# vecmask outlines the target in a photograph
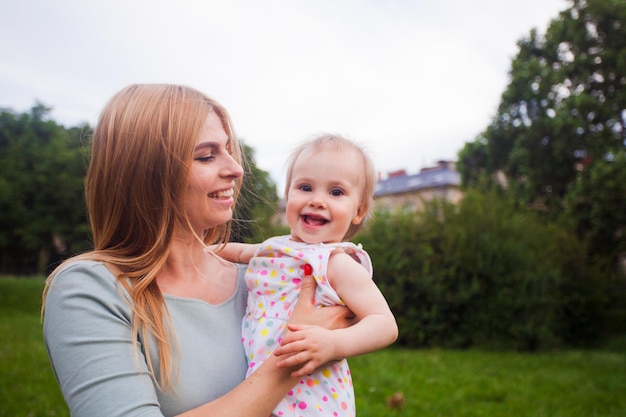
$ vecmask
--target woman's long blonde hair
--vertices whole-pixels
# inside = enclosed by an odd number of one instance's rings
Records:
[[[241,164],[241,152],[226,109],[215,101],[196,90],[185,86],[160,84],[129,85],[116,94],[104,108],[94,131],[90,162],[85,181],[85,197],[93,238],[93,250],[69,259],[54,270],[48,278],[44,292],[44,310],[47,291],[56,273],[68,263],[82,259],[95,260],[103,263],[117,276],[118,282],[130,295],[133,312],[133,332],[146,343],[153,339],[159,353],[160,380],[155,382],[168,389],[172,389],[172,349],[176,346],[166,324],[169,317],[162,295],[157,285],[156,278],[167,258],[175,228],[186,227],[192,231],[183,203],[196,140],[209,112],[215,112],[232,144],[233,157]],[[230,233],[230,222],[204,232],[204,236],[196,236],[206,244],[227,241]],[[155,371],[149,349],[144,346],[148,366],[154,376]]]

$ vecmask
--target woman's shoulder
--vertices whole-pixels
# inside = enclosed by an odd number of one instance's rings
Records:
[[[98,261],[81,259],[81,260],[70,261],[60,267],[50,279],[49,286],[46,296],[48,307],[52,298],[59,300],[70,298],[76,300],[82,300],[81,302],[87,303],[97,301],[105,304],[123,302],[117,278],[113,274],[103,263]]]
[[[59,268],[54,275],[53,282],[82,279],[89,281],[88,278],[89,278],[107,281],[115,283],[116,279],[109,269],[101,262],[93,260],[82,259],[67,262],[67,263]]]
[[[63,264],[58,270],[57,274],[58,274],[71,269],[93,269],[97,270],[101,268],[108,271],[105,265],[100,261],[89,259],[70,259]]]

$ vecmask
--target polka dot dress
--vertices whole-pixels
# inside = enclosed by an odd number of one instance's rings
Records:
[[[246,282],[248,290],[248,302],[247,313],[242,324],[242,339],[249,366],[248,376],[258,368],[280,342],[285,330],[287,321],[298,298],[305,265],[310,265],[317,284],[315,303],[320,306],[345,305],[330,285],[327,276],[328,260],[332,251],[340,247],[356,259],[372,274],[371,260],[368,255],[361,247],[349,242],[343,242],[331,244],[308,244],[291,241],[289,236],[281,236],[268,239],[263,243],[249,264],[246,274]],[[351,376],[347,361],[345,359],[302,379],[288,394],[271,414],[279,417],[332,416],[350,417],[355,415],[355,403]]]

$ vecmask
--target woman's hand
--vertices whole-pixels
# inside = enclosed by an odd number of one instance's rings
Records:
[[[288,328],[295,324],[302,325],[310,325],[319,326],[331,330],[349,327],[356,322],[355,316],[347,307],[341,306],[332,306],[319,308],[314,305],[314,296],[317,285],[312,275],[305,275],[301,283],[299,299],[294,308],[294,310],[288,322]]]
[[[288,323],[286,333],[279,347],[275,349],[274,356],[283,356],[278,363],[278,367],[298,367],[291,375],[295,377],[301,377],[312,372],[319,367],[331,361],[339,359],[334,348],[332,330],[346,328],[353,324],[355,319],[354,315],[347,307],[335,306],[319,308],[314,305],[314,297],[316,286],[315,281],[311,275],[305,275],[301,285],[300,296]]]

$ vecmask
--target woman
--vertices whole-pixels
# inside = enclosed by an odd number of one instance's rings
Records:
[[[279,347],[272,358],[243,383],[247,365],[240,339],[240,324],[245,310],[246,290],[242,281],[244,268],[225,261],[206,249],[208,245],[228,240],[233,207],[243,175],[240,149],[225,108],[192,88],[172,85],[131,85],[115,95],[103,110],[93,135],[92,154],[85,185],[86,202],[93,235],[94,250],[71,258],[56,269],[49,278],[44,293],[44,337],[54,372],[73,416],[267,416],[298,379],[289,376],[294,367],[307,360],[290,346]],[[348,325],[346,308],[312,309],[314,283],[307,279],[301,297],[309,302],[299,302],[290,323],[322,325],[331,329]]]

